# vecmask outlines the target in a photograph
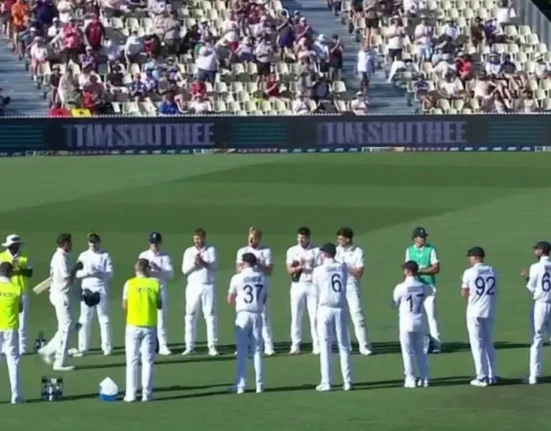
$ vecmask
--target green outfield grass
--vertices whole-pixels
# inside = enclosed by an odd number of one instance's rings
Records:
[[[66,402],[39,403],[40,377],[53,372],[33,354],[22,359],[24,396],[33,402],[21,406],[0,405],[0,427],[7,431],[52,430],[98,431],[170,431],[180,429],[203,431],[281,431],[371,429],[378,431],[423,430],[542,431],[548,426],[549,384],[530,387],[519,384],[528,367],[528,312],[530,300],[518,272],[533,262],[531,246],[539,239],[551,239],[549,211],[551,207],[551,156],[543,154],[386,154],[215,156],[178,156],[1,159],[0,164],[4,179],[0,185],[0,236],[18,232],[27,242],[26,249],[34,263],[37,281],[46,277],[57,234],[67,230],[75,235],[74,257],[86,246],[86,233],[98,230],[114,259],[116,273],[111,290],[115,355],[105,358],[98,353],[71,362],[79,369],[64,375]],[[356,231],[356,242],[366,250],[367,268],[363,286],[363,301],[376,354],[369,358],[353,355],[354,392],[315,393],[314,388],[319,381],[319,360],[310,354],[288,357],[289,323],[289,281],[284,270],[285,249],[294,244],[296,230],[299,225],[311,226],[316,243],[333,240],[340,225],[349,225]],[[146,248],[149,231],[163,232],[166,250],[172,254],[177,275],[170,286],[169,339],[177,355],[159,359],[155,371],[155,403],[104,403],[97,400],[98,383],[109,375],[124,389],[123,321],[119,303],[122,283],[132,275],[132,266],[139,252]],[[253,224],[264,229],[266,244],[274,250],[275,268],[271,285],[274,335],[281,353],[265,362],[265,394],[227,395],[234,374],[232,310],[225,304],[225,292],[234,267],[236,249],[245,244],[248,227]],[[437,302],[446,353],[430,357],[432,388],[403,390],[402,362],[397,341],[397,315],[390,307],[392,289],[401,279],[400,266],[414,226],[425,225],[442,261]],[[463,300],[460,296],[460,277],[467,264],[464,252],[473,245],[483,246],[501,278],[496,333],[499,375],[506,379],[503,386],[482,389],[469,386],[473,366],[466,335]],[[184,285],[180,270],[183,250],[190,244],[193,229],[203,227],[219,252],[218,302],[220,343],[223,357],[207,358],[204,347],[195,357],[182,358]],[[55,318],[46,296],[32,296],[30,324],[30,343],[42,329],[49,338],[54,332]],[[9,402],[7,371],[0,366],[0,402]],[[546,350],[544,375],[550,375],[551,358]],[[199,324],[199,340],[205,340],[204,323]],[[94,327],[94,344],[99,347],[98,327]],[[302,338],[309,340],[306,319]]]

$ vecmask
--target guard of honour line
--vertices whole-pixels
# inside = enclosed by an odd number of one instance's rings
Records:
[[[360,300],[360,282],[365,269],[364,251],[353,242],[353,230],[345,226],[337,231],[337,245],[327,243],[320,247],[312,245],[310,228],[300,227],[297,231],[297,244],[287,249],[286,270],[291,279],[290,296],[291,318],[291,354],[300,354],[302,317],[306,310],[310,321],[313,354],[320,357],[321,381],[316,390],[331,391],[331,350],[336,341],[339,352],[344,391],[352,389],[351,364],[351,346],[348,323],[351,317],[360,355],[368,356],[373,353]],[[50,276],[31,289],[37,294],[48,291],[58,324],[56,334],[37,352],[56,371],[70,371],[75,367],[67,365],[68,356],[81,357],[89,351],[91,326],[95,313],[100,327],[102,352],[107,356],[112,352],[108,286],[113,274],[113,264],[110,254],[102,248],[100,235],[92,232],[87,236],[89,248],[80,254],[74,266],[71,261],[72,234],[62,233],[57,237],[57,247],[50,262]],[[175,276],[171,257],[161,249],[163,236],[155,231],[149,237],[149,248],[140,253],[134,267],[135,275],[124,283],[122,301],[126,317],[125,341],[126,363],[126,402],[135,401],[141,375],[142,401],[150,401],[153,391],[153,366],[155,353],[171,356],[167,340],[168,282]],[[441,270],[436,248],[427,243],[428,232],[419,226],[412,233],[413,244],[406,249],[403,270],[404,280],[394,288],[392,302],[399,314],[399,337],[403,359],[406,389],[430,386],[427,352],[440,353],[442,346],[436,315],[436,276]],[[262,242],[262,230],[251,226],[248,233],[248,244],[237,251],[236,272],[230,282],[226,301],[235,308],[236,380],[230,391],[240,394],[246,391],[245,377],[249,357],[253,359],[256,392],[263,392],[263,355],[275,355],[269,309],[270,279],[273,269],[272,251]],[[34,274],[30,260],[22,248],[23,242],[17,234],[11,234],[2,245],[6,250],[0,254],[0,349],[6,358],[13,404],[22,402],[19,380],[19,358],[26,353],[29,285]],[[493,333],[499,282],[495,269],[485,263],[485,251],[480,247],[473,247],[467,253],[469,264],[462,277],[461,294],[466,300],[467,328],[476,374],[470,385],[482,387],[498,383]],[[215,247],[206,242],[206,231],[198,228],[193,234],[193,245],[184,251],[181,273],[187,278],[185,316],[185,349],[181,355],[192,355],[195,347],[197,318],[201,310],[205,319],[209,355],[218,356],[215,277],[217,269],[217,253]],[[534,246],[535,264],[520,273],[534,302],[531,310],[532,336],[527,384],[536,384],[541,372],[543,338],[551,319],[551,267],[549,242],[541,241]],[[81,296],[77,348],[69,349],[69,340],[73,326],[71,318],[71,290],[78,279]]]

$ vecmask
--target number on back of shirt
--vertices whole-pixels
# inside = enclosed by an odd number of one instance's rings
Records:
[[[421,307],[423,303],[423,299],[425,295],[422,293],[414,294],[416,295],[411,294],[405,299],[409,302],[410,308],[410,312],[414,314],[417,314],[421,312]]]
[[[550,272],[546,272],[542,277],[541,281],[541,285],[543,292],[549,292],[551,289],[551,274]]]
[[[246,304],[250,304],[254,301],[257,302],[264,287],[263,284],[258,284],[250,285],[244,285],[243,289],[245,293],[244,301]]]
[[[340,293],[342,290],[342,281],[341,276],[339,273],[335,273],[331,275],[331,277],[330,281],[332,290],[336,293]]]
[[[479,296],[485,295],[484,294],[492,296],[495,294],[495,290],[496,280],[492,275],[487,277],[477,277],[474,282],[476,289],[476,294]]]

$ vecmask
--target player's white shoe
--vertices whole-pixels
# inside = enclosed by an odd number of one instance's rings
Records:
[[[272,348],[270,349],[265,349],[264,355],[265,354],[267,356],[274,356],[276,353],[274,349]]]
[[[429,387],[429,380],[427,379],[420,379],[417,381],[417,385],[418,387],[422,387],[426,388]]]
[[[352,386],[351,383],[345,383],[343,386],[343,390],[345,391],[349,391],[352,390]]]
[[[316,355],[320,355],[320,350],[319,348],[315,348],[312,350],[312,354],[318,356]]]
[[[404,388],[417,388],[417,385],[415,379],[406,379],[404,383]]]
[[[469,383],[473,386],[478,387],[487,387],[488,385],[488,381],[487,383],[486,379],[481,379],[475,378]]]
[[[194,353],[194,349],[186,348],[181,354],[182,356],[186,356],[190,355]]]
[[[56,371],[64,372],[67,371],[71,371],[75,369],[75,367],[74,366],[70,366],[58,364],[54,364],[53,366],[53,370]]]
[[[172,351],[167,347],[162,347],[161,349],[160,347],[158,354],[162,356],[168,356],[172,355]]]
[[[320,384],[316,387],[316,391],[320,392],[324,392],[329,391],[331,390],[331,386],[327,384]]]
[[[220,356],[219,355],[219,353],[216,348],[212,347],[208,349],[208,355],[212,357]]]
[[[300,353],[300,349],[297,347],[292,347],[289,352],[290,355],[299,355]]]
[[[39,350],[38,353],[46,364],[51,365],[53,362],[53,355],[45,351],[43,347],[42,349]]]
[[[367,346],[363,347],[362,346],[359,350],[360,354],[364,356],[369,356],[373,354],[372,350]]]
[[[235,394],[243,394],[245,393],[245,389],[241,387],[238,387],[234,385],[229,388],[229,392]]]
[[[142,395],[142,397],[141,401],[143,402],[147,402],[152,401],[153,398],[152,395]]]
[[[129,396],[125,396],[123,400],[125,402],[129,403],[134,402],[136,401],[135,397]]]
[[[71,357],[79,358],[84,356],[85,352],[75,348],[72,348],[68,350],[68,355]]]
[[[538,382],[536,377],[528,376],[523,379],[523,383],[531,385],[536,385]]]
[[[263,386],[260,385],[256,387],[256,393],[262,393],[264,391]]]
[[[25,403],[25,400],[21,397],[15,397],[11,399],[11,404],[21,404]]]

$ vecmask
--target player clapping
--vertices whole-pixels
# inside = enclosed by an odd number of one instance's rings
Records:
[[[532,340],[530,352],[529,374],[525,382],[532,385],[537,384],[537,380],[541,373],[542,363],[542,355],[544,335],[551,336],[551,262],[548,257],[551,251],[551,244],[546,241],[540,241],[534,247],[534,253],[539,262],[532,264],[529,271],[523,270],[521,274],[526,281],[526,286],[533,298],[533,304],[531,312],[532,332]]]
[[[419,265],[414,261],[407,261],[403,265],[405,280],[395,287],[393,295],[393,307],[399,309],[399,334],[404,367],[405,380],[404,387],[408,388],[429,387],[429,374],[427,354],[424,350],[424,312],[423,305],[426,299],[434,294],[434,288],[418,280]],[[415,368],[416,361],[420,379],[416,381]]]
[[[464,271],[462,279],[462,296],[468,299],[466,316],[470,344],[476,371],[476,378],[471,381],[471,385],[481,387],[497,383],[495,353],[493,338],[493,329],[495,317],[496,301],[498,289],[497,276],[495,270],[484,262],[486,252],[480,247],[473,247],[466,253],[472,267]]]
[[[182,271],[187,278],[185,320],[185,341],[186,347],[182,355],[188,355],[194,351],[196,338],[196,324],[200,308],[202,308],[207,330],[208,355],[213,356],[219,355],[216,349],[217,342],[216,300],[215,279],[217,267],[217,255],[216,250],[213,246],[206,243],[206,232],[202,229],[197,229],[193,235],[193,246],[186,249],[183,256]]]
[[[244,253],[240,258],[242,265],[241,271],[233,276],[231,280],[227,300],[230,305],[235,306],[236,313],[235,324],[235,332],[237,351],[236,384],[230,390],[238,394],[244,393],[246,386],[246,373],[249,347],[252,351],[256,380],[256,393],[263,392],[263,366],[262,352],[263,338],[262,334],[263,322],[262,314],[266,307],[268,295],[268,287],[267,280],[263,272],[259,268],[256,256],[252,253]]]

